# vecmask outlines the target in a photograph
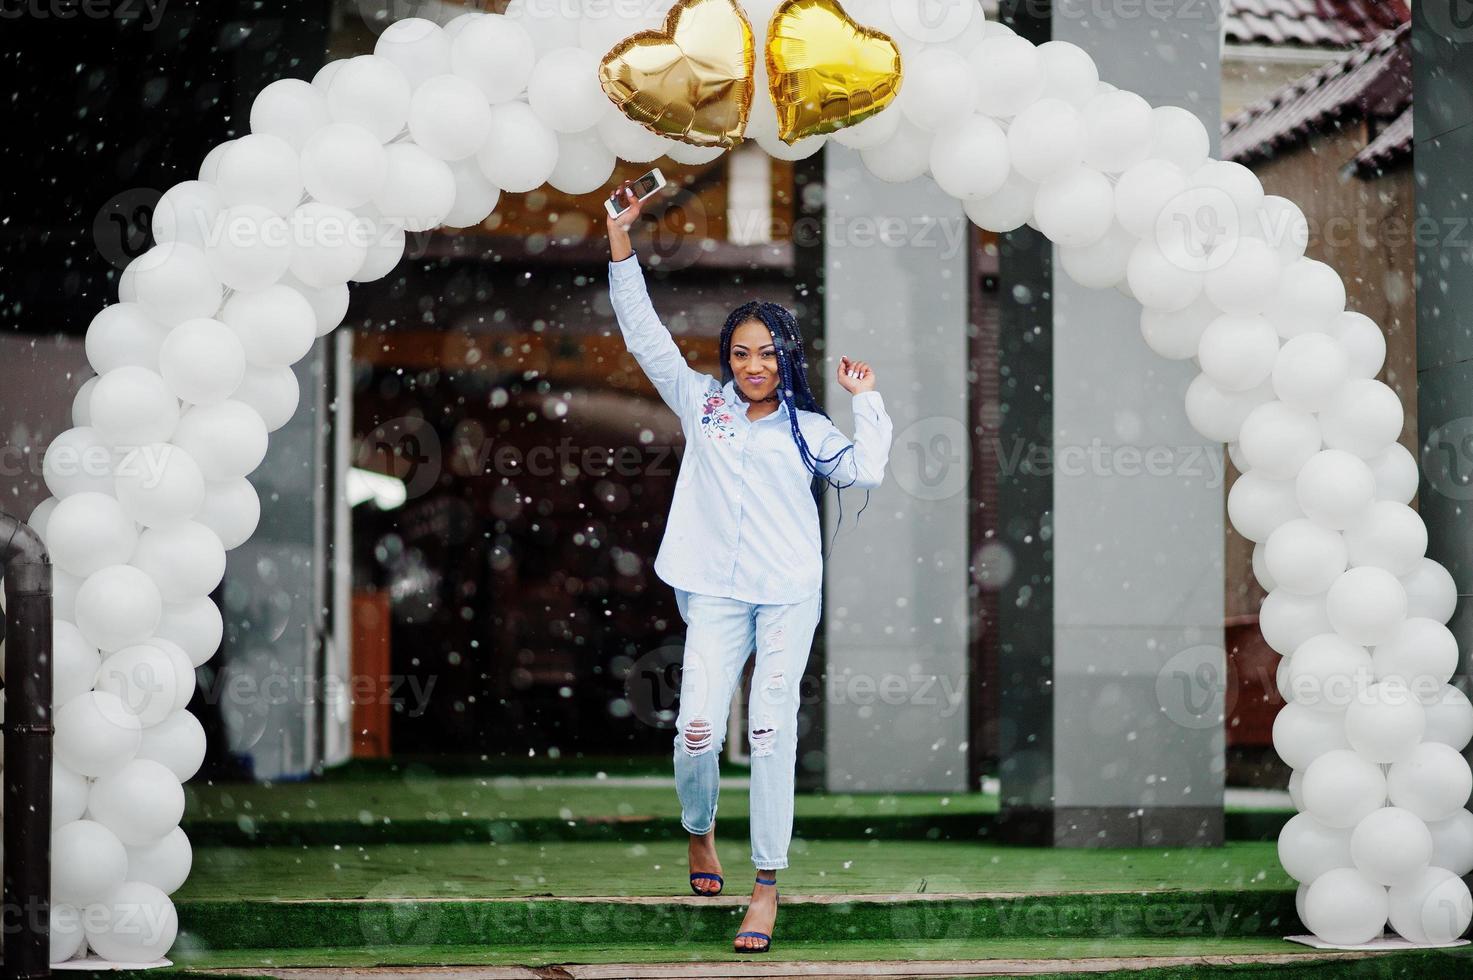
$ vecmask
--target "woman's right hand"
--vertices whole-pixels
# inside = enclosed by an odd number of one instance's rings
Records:
[[[626,181],[612,194],[611,198],[622,198],[628,206],[616,217],[610,216],[605,211],[612,256],[616,261],[626,257],[633,252],[629,239],[629,229],[638,218],[641,211],[641,204],[631,187],[631,182]]]

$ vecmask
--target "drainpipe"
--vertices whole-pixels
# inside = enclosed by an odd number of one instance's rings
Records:
[[[52,653],[53,647],[52,568],[44,543],[32,528],[13,517],[0,512],[0,566],[3,570],[6,601],[5,624],[5,703],[3,777],[4,808],[3,845],[3,976],[27,980],[51,977],[49,923],[50,891],[53,736],[52,699],[53,686]]]

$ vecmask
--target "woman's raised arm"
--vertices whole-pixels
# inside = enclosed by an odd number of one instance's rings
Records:
[[[661,322],[651,303],[642,271],[634,254],[627,230],[640,213],[640,203],[626,185],[617,192],[627,195],[629,207],[617,217],[607,218],[610,245],[609,282],[611,303],[627,347],[668,406],[683,420],[690,407],[700,400],[713,379],[691,368],[667,329]]]

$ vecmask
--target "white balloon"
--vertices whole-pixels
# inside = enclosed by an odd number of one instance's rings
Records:
[[[1252,227],[1242,220],[1255,213],[1260,207],[1264,198],[1263,188],[1256,174],[1245,166],[1233,161],[1209,160],[1190,172],[1189,185],[1226,196],[1230,200],[1239,220],[1236,233],[1240,233],[1245,226]]]
[[[1373,685],[1364,694],[1351,704],[1345,713],[1345,729],[1350,745],[1363,756],[1374,762],[1393,763],[1408,756],[1421,740],[1425,730],[1425,710],[1415,695],[1403,682],[1388,678]]]
[[[1187,173],[1193,172],[1206,162],[1210,149],[1210,138],[1206,128],[1196,115],[1188,110],[1175,106],[1160,106],[1152,109],[1152,133],[1151,156],[1169,161]]]
[[[990,117],[973,113],[963,119],[950,121],[935,137],[930,147],[929,168],[936,182],[944,192],[961,200],[985,198],[1001,190],[1009,174],[1008,137]]]
[[[1367,566],[1351,568],[1338,577],[1327,593],[1327,612],[1337,631],[1353,641],[1365,645],[1380,644],[1392,639],[1406,615],[1407,604],[1404,588],[1396,577],[1382,568]]]
[[[1345,730],[1345,712],[1317,710],[1296,702],[1289,702],[1275,715],[1272,732],[1273,745],[1281,758],[1294,769],[1307,768],[1319,757],[1330,751],[1350,747]]]
[[[115,564],[96,571],[85,579],[76,596],[75,623],[89,643],[107,653],[141,642],[153,633],[159,622],[162,611],[162,601],[156,585],[148,575],[131,565]],[[77,766],[72,766],[91,775],[97,774]]]
[[[344,285],[364,263],[372,231],[371,223],[347,209],[317,202],[308,202],[296,210],[290,218],[292,245],[288,270],[294,279],[314,288],[320,289]]]
[[[727,151],[721,146],[699,147],[673,140],[666,149],[666,156],[674,162],[689,166],[701,166],[713,161]],[[808,154],[804,148],[822,144],[826,137],[819,136],[801,140],[791,149],[779,141],[777,145],[790,152],[786,159],[800,159]],[[770,156],[774,153],[774,148],[769,144],[763,144]]]
[[[432,155],[447,162],[465,159],[476,153],[489,135],[491,124],[491,110],[480,88],[473,81],[454,75],[444,75],[427,80],[414,92],[408,118],[408,125],[413,141]]]
[[[224,205],[219,190],[212,184],[197,180],[178,183],[164,194],[155,206],[151,226],[155,241],[160,244],[183,242],[202,250],[213,234]]]
[[[1400,435],[1404,420],[1402,405],[1395,392],[1383,383],[1373,379],[1353,378],[1340,388],[1336,395],[1319,414],[1327,447],[1349,451],[1363,457],[1374,457],[1385,451]]]
[[[1130,251],[1136,239],[1117,223],[1113,225],[1102,239],[1085,246],[1060,246],[1059,251],[1059,262],[1064,271],[1076,282],[1088,288],[1103,289],[1118,285],[1124,280]]]
[[[1268,574],[1278,586],[1296,594],[1310,596],[1326,592],[1347,566],[1347,548],[1342,535],[1305,518],[1296,518],[1279,525],[1264,541],[1264,561]]]
[[[1203,293],[1204,273],[1167,257],[1152,239],[1143,239],[1134,248],[1128,261],[1127,278],[1131,291],[1145,308],[1165,312],[1180,310],[1188,306]]]
[[[448,228],[466,228],[479,225],[487,219],[494,210],[500,198],[500,190],[490,183],[484,175],[476,159],[472,158],[454,162],[451,167],[456,187],[454,204],[442,223]]]
[[[1293,481],[1272,479],[1259,473],[1251,471],[1238,477],[1229,492],[1227,502],[1228,517],[1234,529],[1250,541],[1267,541],[1277,528],[1302,516],[1296,497]]]
[[[92,785],[87,807],[93,819],[112,830],[125,845],[137,846],[155,842],[177,827],[184,811],[184,792],[177,777],[166,767],[156,761],[135,759],[116,770],[100,776]]]
[[[210,404],[230,396],[241,382],[246,368],[244,349],[235,333],[223,323],[208,317],[183,321],[169,332],[160,351],[160,373],[169,390],[179,399],[195,404]]]
[[[93,390],[89,408],[95,431],[107,443],[119,450],[146,443],[168,441],[179,419],[179,403],[162,378],[156,373],[145,368],[125,366],[116,368],[101,376]]]
[[[1271,648],[1282,655],[1289,656],[1301,645],[1315,635],[1333,631],[1327,612],[1325,595],[1300,596],[1281,588],[1269,593],[1260,607],[1259,626],[1265,640]]]
[[[139,536],[138,545],[131,563],[153,577],[163,600],[178,603],[209,595],[222,581],[226,563],[225,550],[219,538],[207,527],[195,521],[185,520],[146,530]]]
[[[60,501],[48,521],[46,542],[53,564],[74,575],[84,578],[105,567],[127,563],[139,542],[136,526],[117,499],[107,494],[87,491],[71,495]]]
[[[923,175],[930,163],[930,149],[934,135],[919,129],[907,120],[902,120],[892,137],[883,143],[861,150],[861,160],[872,174],[882,180],[895,183],[904,183]]]
[[[1387,774],[1388,791],[1392,805],[1405,809],[1425,821],[1437,821],[1449,819],[1464,808],[1473,792],[1473,772],[1459,750],[1439,742],[1424,741],[1392,763]]]
[[[1280,349],[1273,368],[1272,381],[1280,400],[1307,411],[1320,411],[1334,399],[1349,377],[1349,358],[1344,346],[1328,334],[1313,332],[1300,334],[1287,340]]]
[[[294,150],[300,151],[308,138],[332,122],[324,92],[309,82],[298,79],[281,79],[268,84],[256,97],[251,108],[250,125],[253,133],[273,135],[283,140]]]
[[[1415,944],[1426,945],[1451,943],[1463,935],[1473,918],[1473,898],[1467,885],[1448,869],[1434,866],[1426,869],[1410,881],[1392,886],[1389,891],[1389,915],[1392,928],[1405,939]]]
[[[327,100],[333,119],[338,122],[354,124],[370,131],[382,143],[387,143],[405,129],[412,95],[411,83],[399,66],[386,58],[373,55],[362,55],[348,60],[333,75],[327,87]]]
[[[1267,385],[1244,392],[1230,392],[1222,390],[1203,374],[1199,374],[1190,384],[1186,393],[1185,402],[1188,420],[1194,429],[1205,437],[1220,442],[1232,442],[1237,439],[1243,422],[1254,409],[1274,398],[1272,391]]]
[[[1301,789],[1305,802],[1305,810],[1328,827],[1353,828],[1364,818],[1385,805],[1387,794],[1386,776],[1379,765],[1362,758],[1352,750],[1340,749],[1328,752],[1316,759],[1304,772]]]
[[[1261,316],[1241,316],[1226,314],[1212,321],[1203,333],[1197,355],[1203,371],[1220,389],[1232,391],[1243,391],[1258,387],[1269,379],[1279,350],[1279,340],[1272,326]]]
[[[219,164],[229,146],[235,142],[233,139],[218,144],[208,152],[202,162],[198,175],[198,179],[213,186],[218,177]]]
[[[325,336],[342,323],[348,310],[350,293],[346,283],[322,288],[309,286],[289,274],[283,278],[281,284],[291,287],[303,295],[313,309],[316,321],[315,332],[318,337]],[[368,241],[372,244],[372,235],[377,230],[370,219],[360,217],[359,227]],[[252,372],[248,367],[244,384],[248,382]]]
[[[75,622],[76,596],[80,589],[83,580],[58,568],[53,568],[53,614],[56,619]],[[0,705],[3,705],[3,692],[0,692]]]
[[[294,228],[279,214],[257,204],[242,204],[221,213],[217,235],[207,244],[206,255],[211,270],[224,284],[235,290],[259,290],[276,282],[289,268],[294,246]]]
[[[567,194],[578,195],[590,193],[602,187],[609,179],[617,162],[614,155],[599,138],[596,130],[591,129],[585,132],[563,133],[558,136],[559,147],[557,162],[548,178],[548,184]]]
[[[1456,813],[1450,819],[1428,823],[1428,828],[1433,838],[1434,848],[1431,865],[1448,869],[1460,877],[1473,871],[1473,812],[1463,810]]]
[[[263,461],[267,448],[267,430],[261,416],[246,404],[232,399],[215,405],[193,407],[183,415],[173,441],[194,458],[206,480],[219,482],[248,476]]]
[[[1288,338],[1311,332],[1324,332],[1332,328],[1332,321],[1344,308],[1346,297],[1344,285],[1339,275],[1327,264],[1308,258],[1301,258],[1283,268],[1278,289],[1266,308],[1265,313],[1281,335]]]
[[[1302,794],[1303,770],[1291,770],[1287,788],[1292,803],[1296,811],[1305,811],[1305,806]],[[1280,666],[1288,662],[1288,658],[1281,658]]]
[[[128,858],[128,880],[142,882],[152,885],[166,894],[171,894],[181,886],[187,878],[192,866],[192,848],[183,829],[176,826],[161,838],[141,845],[125,845]]]
[[[532,190],[544,183],[555,167],[558,151],[557,135],[525,102],[513,101],[493,106],[491,129],[477,159],[483,173],[492,184],[510,193],[520,193]]]
[[[432,230],[440,225],[453,207],[455,198],[455,179],[448,165],[412,143],[395,143],[386,148],[387,171],[384,184],[373,200],[373,205],[383,216],[402,222],[405,230],[415,232]]]
[[[1310,883],[1304,899],[1304,922],[1317,937],[1337,945],[1362,945],[1382,935],[1389,913],[1386,889],[1353,868],[1333,868]]]
[[[1266,558],[1266,542],[1259,542],[1254,544],[1252,555],[1252,569],[1255,579],[1265,593],[1273,591],[1278,585],[1267,565]]]
[[[632,162],[649,162],[657,159],[665,153],[671,141],[631,120],[619,112],[605,114],[596,127],[599,137],[607,148],[620,159]]]
[[[614,111],[599,82],[599,56],[578,47],[565,47],[547,53],[539,58],[528,80],[527,87],[528,103],[540,119],[554,130],[563,133],[578,133],[595,126],[606,112]]]
[[[115,488],[118,501],[131,520],[148,528],[192,518],[204,502],[204,479],[198,465],[186,451],[171,443],[154,443],[137,447],[124,456],[117,466]]]
[[[253,133],[237,139],[222,153],[215,182],[223,206],[228,209],[250,206],[263,208],[279,216],[289,214],[301,200],[304,190],[298,153],[290,143],[278,136],[261,133]]]
[[[1351,840],[1352,857],[1358,870],[1371,880],[1383,885],[1407,884],[1428,867],[1432,851],[1432,840],[1424,821],[1406,809],[1394,805],[1379,808],[1361,820],[1354,829]]]
[[[1293,702],[1315,710],[1344,713],[1352,703],[1363,698],[1374,679],[1370,654],[1365,649],[1335,634],[1327,633],[1312,637],[1300,645],[1291,657],[1287,681]],[[1325,818],[1331,825],[1348,826]],[[1384,801],[1384,794],[1375,801],[1378,806]]]
[[[1119,173],[1144,160],[1149,155],[1153,131],[1152,107],[1142,97],[1132,92],[1117,90],[1096,95],[1085,107],[1082,114],[1085,164],[1090,168],[1108,173]]]
[[[130,295],[144,314],[165,328],[191,318],[212,316],[219,308],[222,295],[222,286],[202,250],[184,242],[157,245],[132,261],[123,276],[131,281]]]
[[[967,59],[960,54],[942,47],[929,47],[921,50],[906,67],[904,84],[897,102],[911,123],[926,131],[939,132],[971,115],[976,99],[976,76]],[[996,134],[1003,135],[999,127]]]
[[[1014,169],[1025,178],[1036,183],[1053,178],[1082,165],[1084,129],[1079,110],[1064,99],[1045,97],[1026,107],[1011,121],[1006,136],[1008,155]]]
[[[165,605],[155,635],[172,641],[185,651],[193,666],[197,667],[208,661],[219,648],[223,635],[223,621],[218,606],[208,598],[200,598],[183,603]]]
[[[1011,117],[1042,96],[1047,85],[1044,63],[1034,45],[1025,39],[1015,36],[992,34],[975,47],[968,58],[976,79],[976,106],[979,111],[998,118]]]
[[[1086,168],[1076,168],[1039,184],[1034,203],[1034,219],[1040,231],[1051,240],[1062,246],[1084,246],[1098,241],[1109,231],[1114,219],[1114,189],[1102,173]]]
[[[1173,360],[1185,360],[1195,356],[1207,326],[1221,314],[1205,297],[1199,297],[1196,301],[1181,309],[1169,311],[1142,309],[1140,319],[1141,333],[1148,347],[1158,355]]]
[[[1308,243],[1309,231],[1307,219],[1297,205],[1285,198],[1273,195],[1265,195],[1261,205],[1255,213],[1256,222],[1251,223],[1244,231],[1263,240],[1275,249],[1282,263],[1286,265],[1294,263],[1304,255]]]
[[[57,707],[76,697],[93,689],[101,659],[98,649],[87,641],[78,628],[70,621],[56,619],[53,623],[53,707]],[[64,770],[62,766],[56,765],[53,772]],[[71,818],[79,817],[80,813]]]
[[[140,727],[138,717],[130,711],[116,695],[105,692],[90,691],[69,700],[57,708],[55,715],[55,757],[58,762],[85,776],[98,776],[114,770],[132,759],[138,747]]]
[[[1380,328],[1368,317],[1361,313],[1345,311],[1332,318],[1324,331],[1340,342],[1347,349],[1349,376],[1357,378],[1374,378],[1384,365],[1386,354],[1386,339]]]
[[[74,820],[55,829],[51,839],[52,868],[51,873],[51,902],[81,907],[98,902],[122,883],[127,872],[127,859],[124,846],[114,833],[95,820]],[[60,720],[58,715],[58,736]]]
[[[1399,443],[1394,443],[1383,452],[1366,460],[1373,474],[1376,484],[1376,495],[1379,500],[1408,505],[1418,491],[1419,475],[1416,460],[1406,448]]]
[[[248,540],[258,526],[260,515],[259,497],[253,485],[245,477],[233,480],[206,484],[203,505],[194,519],[214,532],[226,550],[234,549]]]
[[[1456,608],[1458,597],[1457,587],[1450,573],[1440,563],[1424,557],[1412,572],[1400,577],[1408,598],[1408,616],[1426,617],[1441,623],[1449,622]]]
[[[54,964],[62,963],[75,957],[85,948],[85,932],[81,919],[80,911],[75,905],[52,902],[49,907],[48,916],[49,944],[49,963]]]
[[[352,277],[353,282],[367,282],[379,280],[386,276],[396,267],[403,256],[407,245],[407,237],[403,219],[383,217],[372,205],[367,205],[358,212],[366,224],[369,242],[363,266]]]
[[[1001,189],[988,197],[963,201],[963,210],[972,222],[983,229],[999,233],[1015,230],[1031,220],[1037,186],[1015,172],[1010,172]]]
[[[139,963],[157,961],[173,946],[178,933],[178,916],[174,905],[164,893],[154,886],[140,881],[129,881],[123,883],[94,905],[83,918],[88,944],[105,960]]]
[[[1262,312],[1277,289],[1281,273],[1281,260],[1276,251],[1265,242],[1252,238],[1239,238],[1222,243],[1211,259],[1205,280],[1205,293],[1212,302],[1226,313],[1247,317]]]
[[[1405,504],[1382,500],[1371,503],[1345,531],[1351,565],[1356,566],[1378,566],[1398,576],[1410,573],[1425,554],[1428,541],[1427,528],[1418,514]]]
[[[892,105],[852,126],[841,129],[832,134],[833,139],[842,145],[855,149],[863,149],[881,144],[893,137],[905,117],[903,112],[896,107]],[[748,134],[752,133],[752,125],[749,119]],[[772,114],[772,123],[776,124],[775,113]],[[618,112],[612,115],[622,117]]]
[[[277,367],[289,365],[307,355],[316,339],[316,315],[310,304],[303,295],[288,286],[277,284],[258,290],[236,293],[227,301],[220,318],[239,337],[248,364],[259,367]]]
[[[1297,881],[1311,883],[1335,868],[1348,868],[1351,863],[1350,843],[1351,833],[1349,829],[1331,827],[1322,823],[1309,814],[1301,812],[1291,817],[1282,827],[1277,840],[1277,851],[1280,862],[1288,874]]]
[[[1069,42],[1056,40],[1046,42],[1038,46],[1037,53],[1043,65],[1046,78],[1045,97],[1059,98],[1081,109],[1094,97],[1100,80],[1097,67],[1092,58],[1083,48]]]
[[[562,47],[579,44],[579,19],[568,16],[568,8],[562,0],[513,0],[506,8],[505,16],[521,24],[529,34],[539,55]]]
[[[300,399],[300,386],[292,367],[252,367],[247,368],[243,381],[231,397],[249,406],[260,414],[269,432],[278,430],[288,422],[294,414]]]
[[[1426,729],[1424,733],[1424,741],[1444,744],[1460,752],[1473,740],[1473,704],[1461,690],[1448,684],[1435,693],[1430,701],[1424,697],[1424,711],[1426,715]]]
[[[382,188],[387,172],[387,162],[383,143],[375,133],[361,126],[348,123],[334,123],[313,134],[303,148],[300,162],[304,186],[309,194],[320,203],[346,208],[357,208],[369,202]]]
[[[536,52],[532,37],[517,19],[492,13],[476,19],[463,27],[455,36],[451,48],[451,66],[456,74],[475,83],[488,103],[503,103],[519,97],[525,89],[536,61]]]
[[[102,660],[97,675],[97,691],[117,696],[126,709],[137,716],[141,727],[147,728],[162,721],[174,710],[174,703],[185,684],[192,693],[193,677],[181,671],[163,647],[149,643],[129,646],[110,654]],[[124,836],[120,829],[94,811],[93,815]]]
[[[199,770],[205,756],[206,740],[203,728],[195,717],[187,710],[178,709],[158,724],[144,730],[136,758],[158,761],[170,769],[181,782],[187,781]]]
[[[397,65],[413,88],[418,88],[437,76],[443,76],[451,70],[451,42],[438,24],[424,18],[410,17],[390,23],[375,43],[374,55]]]
[[[1362,458],[1339,449],[1326,449],[1318,452],[1304,463],[1296,479],[1296,491],[1299,504],[1306,516],[1330,529],[1343,530],[1360,518],[1374,500],[1375,490],[1374,476]]]
[[[1121,224],[1139,238],[1153,234],[1159,216],[1166,205],[1184,191],[1187,185],[1187,177],[1177,165],[1169,161],[1153,158],[1138,163],[1121,173],[1115,184],[1116,214]]]
[[[145,313],[139,304],[123,302],[104,307],[91,321],[84,342],[87,360],[99,375],[119,367],[132,366],[155,369],[158,363],[159,353],[168,330]]]

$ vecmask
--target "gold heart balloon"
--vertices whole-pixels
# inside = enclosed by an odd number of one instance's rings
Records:
[[[778,115],[780,137],[786,143],[851,126],[883,110],[895,97],[903,80],[899,49],[888,35],[856,25],[837,0],[783,0],[770,20],[765,54],[771,96]]]
[[[753,97],[754,42],[752,28],[736,0],[679,0],[667,16],[663,29],[639,32],[619,42],[600,62],[600,81],[605,92],[627,117],[658,134],[700,147],[731,147],[742,140]]]

